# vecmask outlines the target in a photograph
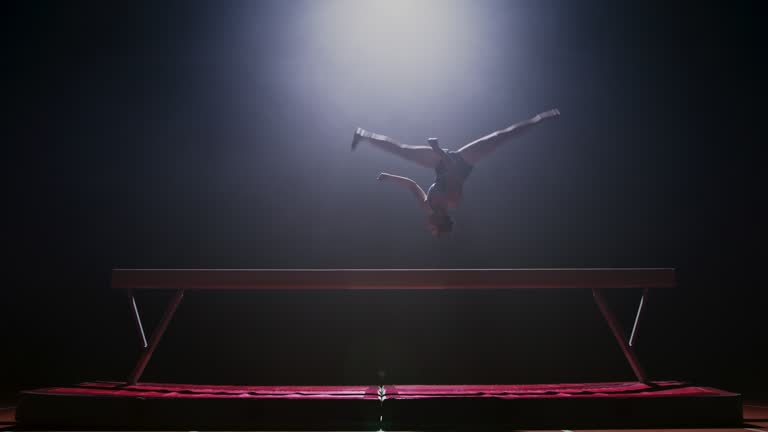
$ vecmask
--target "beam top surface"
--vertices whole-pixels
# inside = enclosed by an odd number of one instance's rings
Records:
[[[325,290],[367,290],[492,289],[545,288],[669,288],[675,287],[675,270],[671,268],[551,268],[547,269],[112,269],[112,287],[116,289],[186,289],[209,290],[285,290],[290,289]]]

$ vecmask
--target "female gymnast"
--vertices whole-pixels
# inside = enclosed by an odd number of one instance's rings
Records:
[[[359,128],[355,131],[352,143],[352,151],[361,143],[367,143],[428,168],[436,170],[436,179],[426,193],[414,180],[405,177],[384,173],[379,174],[377,180],[397,184],[411,191],[427,214],[427,227],[433,235],[437,236],[451,232],[453,227],[453,221],[447,211],[456,208],[461,200],[463,185],[477,162],[494,152],[498,147],[510,141],[520,133],[546,119],[555,118],[561,114],[558,109],[552,109],[476,140],[455,151],[441,149],[436,138],[428,138],[428,146],[412,146],[402,144],[388,137]]]

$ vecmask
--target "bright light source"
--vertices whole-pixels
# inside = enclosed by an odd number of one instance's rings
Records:
[[[471,14],[472,3],[467,1],[435,0],[335,0],[309,3],[307,15],[314,55],[320,56],[318,61],[329,62],[345,73],[365,74],[366,81],[399,88],[425,85],[437,79],[448,78],[460,72],[470,59],[473,39],[478,33]]]

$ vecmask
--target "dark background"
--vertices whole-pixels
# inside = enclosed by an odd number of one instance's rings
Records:
[[[5,7],[3,28],[6,120],[4,147],[4,281],[0,297],[3,330],[0,383],[6,390],[125,377],[139,351],[126,299],[109,288],[110,268],[362,268],[677,267],[680,288],[653,293],[637,350],[653,378],[681,379],[743,392],[765,391],[768,376],[764,366],[766,285],[760,254],[764,245],[763,34],[759,1],[689,7],[661,2],[561,1],[465,3],[473,19],[444,57],[430,52],[394,58],[371,52],[343,52],[340,64],[329,61],[342,40],[354,41],[361,26],[340,18],[332,40],[306,22],[331,2],[34,2]],[[484,292],[308,292],[188,293],[145,375],[145,381],[250,384],[495,383],[632,380],[632,374],[587,292],[575,290]],[[427,186],[433,173],[368,147],[349,152],[351,134],[358,125],[416,145],[435,135],[450,149],[551,107],[559,107],[562,117],[531,132],[478,166],[466,185],[466,199],[456,214],[456,232],[446,238],[431,238],[410,195],[374,181],[380,170],[408,176]],[[608,294],[629,327],[639,293],[627,290]],[[157,319],[167,296],[144,293],[138,298],[148,327]],[[391,24],[371,19],[370,29]]]

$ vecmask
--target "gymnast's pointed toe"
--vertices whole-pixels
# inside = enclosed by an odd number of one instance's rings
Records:
[[[351,150],[354,151],[357,147],[359,144],[361,139],[365,137],[366,131],[359,127],[355,130],[353,137],[352,143],[351,146]]]
[[[360,137],[361,139],[363,137],[362,133],[363,129],[361,128],[357,128],[352,136],[352,152],[356,149],[358,144],[360,144]]]

